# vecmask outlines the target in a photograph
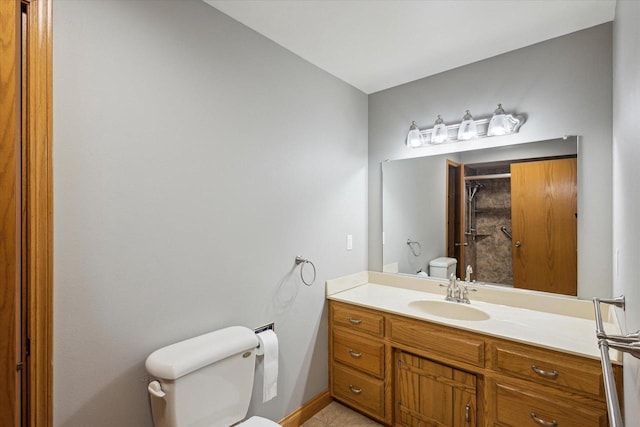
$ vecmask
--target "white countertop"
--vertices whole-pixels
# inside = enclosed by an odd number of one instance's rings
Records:
[[[482,310],[490,316],[487,320],[470,321],[440,317],[410,306],[411,301],[428,300],[444,301],[442,293],[411,289],[404,286],[385,285],[370,282],[359,283],[351,278],[349,286],[343,286],[335,292],[329,292],[330,283],[327,281],[328,299],[352,304],[395,314],[501,338],[596,359],[600,360],[600,354],[595,333],[595,320],[586,316],[568,315],[503,304],[499,304],[486,301],[474,300],[483,290],[481,286],[478,293],[470,293],[471,307]],[[620,332],[614,316],[605,316],[605,331],[609,334],[619,334]],[[610,350],[611,362],[621,364],[621,355],[618,351]],[[574,299],[567,299],[567,306],[590,302]],[[439,291],[437,282],[424,287]],[[559,297],[549,296],[551,299]],[[549,300],[550,304],[555,301]]]

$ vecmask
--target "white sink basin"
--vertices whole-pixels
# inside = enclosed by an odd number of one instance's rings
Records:
[[[419,310],[427,314],[450,319],[469,321],[480,321],[489,319],[490,315],[483,311],[466,304],[453,302],[434,300],[419,300],[408,303],[410,308]]]

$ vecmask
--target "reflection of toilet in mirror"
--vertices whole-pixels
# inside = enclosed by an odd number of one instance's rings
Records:
[[[148,387],[151,401],[152,413],[155,427],[228,427],[232,425],[240,427],[275,427],[280,425],[264,418],[254,416],[245,421],[238,423],[247,415],[253,387],[256,352],[259,340],[253,330],[240,326],[233,326],[196,337],[162,348],[152,353],[146,360],[146,368],[153,380]]]
[[[448,279],[450,275],[456,273],[457,261],[455,258],[445,257],[441,257],[433,259],[429,263],[429,277],[436,278]]]

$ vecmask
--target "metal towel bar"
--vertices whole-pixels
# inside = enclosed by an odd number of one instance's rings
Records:
[[[512,236],[511,232],[508,231],[507,227],[503,226],[499,229],[510,239],[508,240],[512,240]]]
[[[604,378],[605,392],[609,417],[609,422],[611,427],[622,427],[624,426],[611,362],[609,354],[610,348],[629,353],[635,357],[640,359],[640,331],[624,335],[609,335],[605,334],[600,305],[602,303],[610,304],[624,309],[625,305],[625,296],[620,296],[613,299],[609,299],[593,298],[595,314],[596,326],[596,334],[601,355],[601,364]]]

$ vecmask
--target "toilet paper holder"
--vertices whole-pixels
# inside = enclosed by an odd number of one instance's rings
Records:
[[[254,329],[254,331],[256,335],[267,330],[271,330],[275,331],[275,325],[273,321],[272,323],[266,324]],[[258,344],[255,349],[259,349],[260,347],[260,342],[258,342]]]

